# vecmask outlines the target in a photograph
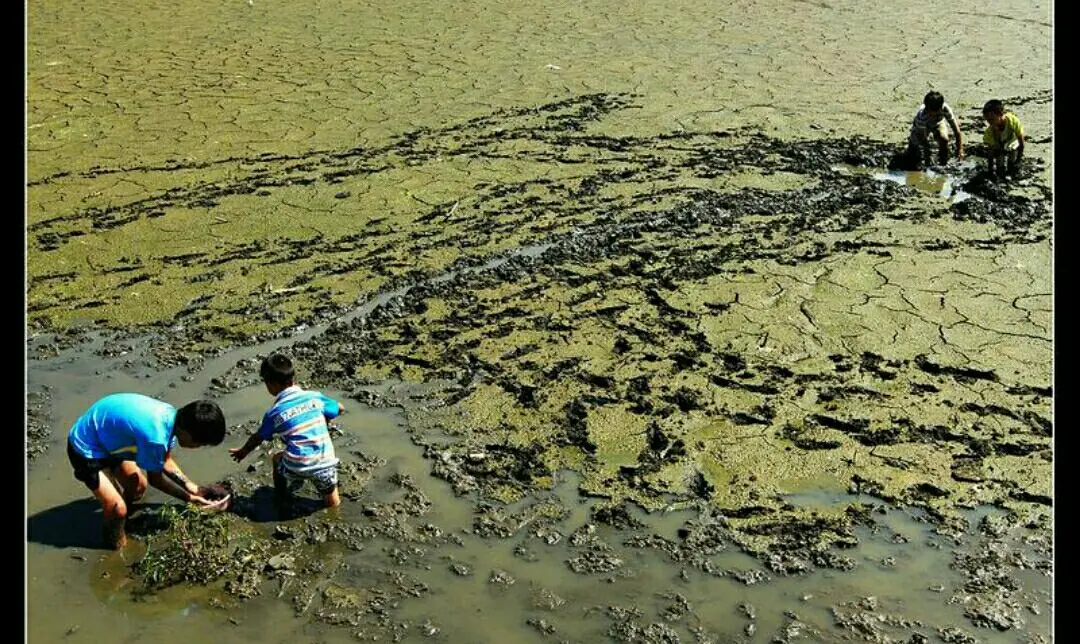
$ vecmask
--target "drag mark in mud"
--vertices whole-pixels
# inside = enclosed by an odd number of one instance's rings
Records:
[[[136,168],[94,169],[83,176],[61,175],[38,180],[30,189],[89,191],[102,176],[144,174],[176,176],[173,187],[128,198],[87,197],[107,204],[33,217],[26,228],[35,253],[29,274],[31,325],[39,330],[64,331],[81,309],[92,308],[98,325],[168,329],[176,344],[200,351],[211,345],[245,343],[340,316],[361,293],[415,283],[463,266],[476,265],[511,249],[584,232],[626,248],[637,238],[664,230],[692,237],[705,228],[727,237],[699,248],[687,260],[722,265],[727,258],[775,258],[785,262],[821,261],[830,251],[828,244],[798,240],[811,233],[853,231],[879,217],[919,219],[919,194],[866,177],[835,172],[836,164],[883,168],[897,151],[890,145],[863,138],[785,142],[751,131],[676,133],[651,137],[590,135],[587,128],[612,111],[632,109],[632,95],[592,95],[534,108],[504,111],[456,125],[407,133],[380,149],[321,150],[302,157],[267,154],[188,167],[179,163]],[[463,176],[468,196],[440,201],[409,195],[414,208],[388,218],[371,216],[372,203],[341,194],[366,194],[408,168],[420,168],[452,159],[479,169]],[[952,217],[999,225],[1003,231],[993,244],[1045,236],[1049,194],[1036,198],[983,185],[988,197],[953,204]],[[192,228],[217,231],[201,243],[192,239],[187,252],[136,256],[93,253],[88,273],[55,269],[86,253],[70,243],[120,226],[135,236],[165,237]],[[546,177],[521,179],[481,169],[481,163],[496,168],[511,156],[520,167],[541,170]],[[838,239],[832,252],[864,250],[888,254],[888,247],[870,248],[858,239]],[[282,234],[251,240],[248,230],[272,221]],[[326,205],[299,217],[277,200]],[[779,176],[799,178],[790,188],[753,186]],[[125,297],[147,298],[154,306],[131,309]],[[208,284],[216,286],[208,301],[196,294]],[[716,182],[708,189],[687,185],[704,180]],[[213,170],[223,173],[215,180],[198,178]],[[368,187],[341,192],[339,183]],[[169,324],[182,312],[183,324]]]
[[[774,575],[795,575],[819,568],[851,570],[856,529],[874,523],[865,505],[807,509],[788,502],[788,495],[810,486],[921,510],[945,528],[970,507],[996,506],[1021,525],[1037,524],[1051,509],[1052,438],[1048,288],[1009,256],[1017,247],[1037,252],[1051,235],[1051,196],[1047,186],[991,185],[967,169],[957,178],[974,197],[955,203],[836,166],[885,168],[896,149],[865,138],[781,141],[750,131],[600,137],[588,129],[612,110],[631,108],[630,97],[595,95],[404,135],[385,149],[324,151],[301,158],[253,158],[196,169],[223,172],[220,178],[178,181],[187,168],[163,171],[180,185],[106,206],[88,207],[37,219],[27,229],[42,258],[81,257],[75,238],[137,230],[162,209],[203,217],[200,224],[225,231],[237,215],[229,200],[275,198],[303,203],[303,217],[248,213],[249,218],[289,225],[289,235],[233,236],[151,256],[93,256],[91,276],[43,263],[30,276],[31,324],[63,333],[79,308],[93,307],[96,326],[154,332],[157,359],[198,369],[206,355],[326,325],[288,347],[310,386],[353,392],[357,401],[372,402],[370,387],[392,380],[431,386],[422,406],[410,406],[410,428],[434,475],[476,506],[469,534],[484,539],[528,538],[549,546],[567,541],[563,564],[573,575],[624,575],[628,556],[586,526],[564,532],[565,505],[544,500],[560,472],[576,472],[576,493],[602,505],[595,522],[635,528],[623,508],[698,511],[700,521],[682,529],[679,542],[649,534],[628,535],[623,547],[656,550],[698,572],[751,584],[767,581],[766,572],[723,569],[708,556],[728,547],[752,554]],[[422,484],[407,475],[374,479],[378,458],[355,453],[343,467],[343,480],[377,484],[393,492],[389,500],[346,494],[356,522],[312,521],[275,530],[249,568],[225,570],[233,595],[244,598],[274,579],[299,613],[359,630],[394,631],[393,602],[427,595],[427,553],[461,537],[423,519],[433,508]],[[441,159],[480,167],[438,198],[407,194],[408,208],[384,216],[354,197]],[[390,559],[366,569],[314,568],[307,545],[362,550],[378,543]],[[988,599],[1007,584],[995,580],[973,589],[970,618],[975,624],[1016,625]],[[666,629],[615,610],[611,637],[670,639]],[[114,319],[121,300],[141,291],[158,304],[138,326]],[[240,363],[211,383],[215,396],[254,383],[252,364]],[[240,517],[256,518],[257,476],[232,480]],[[860,606],[836,619],[855,631],[865,626]],[[356,301],[389,292],[361,315],[349,315]],[[54,176],[32,188],[97,178]],[[508,589],[514,577],[492,572],[491,584]],[[424,439],[433,427],[454,441]],[[285,583],[293,570],[304,570],[303,582]],[[484,170],[513,162],[517,170]],[[1043,168],[1033,159],[1029,181]],[[527,543],[514,556],[532,557]]]

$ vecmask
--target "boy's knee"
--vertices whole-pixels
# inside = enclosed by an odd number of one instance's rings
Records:
[[[111,522],[121,522],[127,519],[128,513],[128,505],[122,500],[119,499],[109,503],[104,507],[104,515],[106,519]]]
[[[141,500],[145,494],[148,488],[147,480],[142,476],[138,474],[132,474],[124,477],[121,481],[124,492],[125,499],[129,502],[133,502]]]

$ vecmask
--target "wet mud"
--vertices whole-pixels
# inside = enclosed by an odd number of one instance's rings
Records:
[[[858,528],[873,529],[885,508],[918,509],[940,534],[955,536],[1026,533],[1040,545],[1031,556],[1002,541],[952,561],[967,579],[945,602],[962,602],[967,630],[1003,632],[1023,627],[1033,600],[1007,571],[1011,567],[1051,571],[1052,386],[1038,363],[997,366],[955,345],[949,335],[966,327],[991,331],[992,321],[944,287],[907,292],[892,266],[926,254],[1001,256],[1010,246],[1044,242],[1051,233],[1052,196],[1035,158],[1015,184],[988,182],[977,163],[953,168],[951,177],[970,197],[953,202],[861,172],[887,167],[898,153],[894,144],[861,138],[782,141],[751,130],[640,137],[590,135],[589,124],[634,104],[631,96],[595,95],[407,135],[388,149],[317,154],[306,158],[224,160],[258,168],[240,179],[36,222],[27,233],[38,254],[58,253],[76,239],[61,229],[131,225],[165,208],[281,188],[301,179],[326,184],[382,171],[389,155],[417,164],[438,156],[494,157],[516,148],[518,158],[562,168],[592,157],[596,169],[585,174],[507,184],[479,184],[466,215],[457,201],[422,210],[406,230],[297,244],[256,241],[220,254],[177,257],[197,283],[249,263],[309,263],[284,288],[244,294],[240,308],[224,308],[225,291],[210,289],[159,324],[89,328],[116,335],[97,352],[149,370],[179,368],[196,375],[207,361],[238,347],[283,339],[313,386],[345,391],[361,404],[409,409],[410,440],[453,493],[475,504],[472,524],[456,532],[424,519],[433,504],[412,474],[380,474],[380,454],[341,443],[344,509],[327,519],[313,507],[279,511],[257,502],[266,472],[254,466],[221,482],[235,497],[227,517],[161,510],[132,528],[148,542],[148,553],[130,568],[135,596],[181,584],[220,587],[212,602],[222,607],[268,593],[292,602],[298,615],[374,637],[438,636],[437,622],[401,625],[395,607],[433,592],[414,570],[437,566],[458,576],[486,575],[492,587],[514,586],[511,573],[431,560],[469,540],[520,540],[513,553],[526,561],[548,561],[551,548],[565,549],[562,565],[573,574],[601,576],[614,584],[633,574],[628,552],[652,551],[675,570],[753,585],[819,570],[854,571]],[[80,347],[86,326],[55,334],[53,310],[107,307],[105,303],[70,306],[83,275],[50,275],[31,280],[32,350],[43,359]],[[607,609],[609,639],[666,643],[689,637],[686,600],[677,594],[661,620],[650,622],[636,607]],[[901,631],[917,638],[928,626],[915,618],[880,613],[871,599],[835,606],[832,628],[881,642]],[[356,310],[303,286],[331,275],[356,272],[383,274],[385,294]],[[992,304],[1028,325],[1019,334],[1049,353],[1050,339],[1036,295],[1003,291]],[[871,332],[859,313],[874,297],[901,302],[918,324],[896,324],[886,345],[858,338]],[[576,495],[593,503],[588,522],[568,527],[566,503],[550,496],[559,472],[578,472]],[[221,397],[258,384],[256,357],[212,375],[207,391]],[[876,499],[824,508],[793,505],[785,496],[810,482],[839,494]],[[32,397],[28,455],[39,455],[47,443],[47,393]],[[694,515],[670,537],[650,532],[648,514],[676,511]],[[148,267],[116,265],[98,275],[124,275],[118,292],[149,279]],[[791,616],[772,642],[825,636]],[[729,548],[751,556],[761,567],[732,571],[713,559]],[[999,523],[970,526],[962,513],[986,505],[1006,511]],[[834,282],[830,265],[864,266],[866,284]],[[358,570],[334,553],[376,550],[384,561]],[[378,387],[388,381],[427,383],[424,393],[389,395]],[[558,619],[530,618],[526,623],[541,635],[556,637]],[[947,239],[919,226],[937,218],[954,222]],[[148,352],[136,359],[123,339],[149,335]],[[423,250],[434,246],[461,249],[425,263]],[[89,176],[173,169],[102,168]],[[74,289],[65,301],[44,295],[63,284]],[[829,304],[814,295],[831,289],[846,292]],[[241,425],[229,432],[239,440],[254,427]],[[965,641],[942,629],[942,641]]]
[[[185,354],[263,340],[337,318],[349,309],[357,293],[342,286],[344,275],[363,275],[362,287],[391,290],[489,260],[501,251],[559,242],[546,261],[585,251],[590,262],[621,257],[637,245],[631,237],[664,231],[685,236],[706,225],[731,234],[724,244],[740,250],[728,257],[720,247],[708,249],[716,260],[779,259],[787,263],[823,260],[830,249],[804,248],[809,234],[851,232],[878,214],[902,220],[936,216],[996,225],[1003,233],[989,244],[1046,239],[1049,230],[1050,188],[1036,180],[1046,170],[1038,157],[1028,160],[1016,190],[987,180],[983,173],[966,171],[953,180],[970,193],[987,197],[953,204],[945,211],[915,214],[915,195],[860,175],[843,175],[837,165],[884,168],[900,154],[895,145],[858,137],[782,142],[757,131],[674,133],[651,137],[592,135],[587,128],[614,112],[635,109],[634,96],[599,94],[516,110],[509,110],[436,130],[413,130],[382,148],[316,151],[298,158],[261,155],[205,163],[230,177],[221,181],[184,182],[156,193],[39,218],[26,227],[34,269],[29,280],[28,323],[35,332],[72,331],[72,322],[90,317],[100,326],[158,332],[168,339],[159,358],[171,362],[199,359]],[[236,242],[215,250],[140,258],[86,259],[90,271],[50,270],[51,263],[67,264],[68,246],[86,234],[126,226],[141,228],[167,210],[204,214],[226,198],[296,190],[296,186],[312,186],[335,202],[332,216],[360,223],[364,230],[332,237],[312,227],[300,238],[276,237]],[[390,173],[398,167],[462,159],[475,163],[506,158],[545,169],[543,179],[473,184],[468,198],[429,204],[418,198],[416,214],[404,222],[371,217],[333,185]],[[132,182],[147,174],[168,182],[170,174],[206,167],[93,168],[76,178],[86,182],[120,173]],[[245,279],[255,266],[289,265],[291,276],[283,283]],[[29,182],[31,190],[72,179],[62,172]],[[776,176],[799,185],[781,191],[769,185]],[[127,297],[147,298],[154,306],[130,308]],[[131,315],[156,318],[145,325],[132,324]],[[718,183],[714,189],[685,185],[704,181]],[[977,143],[968,147],[973,158],[984,154]],[[214,225],[230,223],[227,217],[214,214]],[[616,236],[621,248],[603,248]],[[835,240],[850,252],[851,240]],[[176,298],[182,293],[196,294],[184,302]]]
[[[72,621],[58,633],[39,607],[29,615],[37,637],[101,638],[93,624],[122,613],[132,638],[161,626],[163,642],[218,638],[240,641],[830,642],[1041,643],[1053,641],[1053,200],[1049,90],[1022,85],[997,97],[1031,115],[1029,151],[1019,177],[995,182],[986,174],[979,101],[951,99],[967,139],[966,158],[918,171],[905,163],[903,139],[860,111],[861,135],[819,125],[794,129],[800,99],[751,105],[738,81],[715,80],[747,102],[718,121],[704,109],[657,122],[655,86],[579,83],[589,91],[539,91],[416,118],[363,117],[378,132],[361,140],[301,124],[281,137],[274,123],[305,122],[283,98],[251,135],[249,113],[210,119],[226,101],[189,91],[186,121],[234,123],[210,135],[215,150],[169,151],[168,137],[145,153],[120,153],[108,127],[84,156],[46,98],[34,104],[26,231],[28,532],[32,598],[67,598]],[[233,498],[227,513],[200,513],[151,496],[128,520],[134,546],[115,554],[92,544],[94,504],[57,500],[86,492],[69,474],[62,446],[67,427],[91,398],[110,389],[139,389],[177,403],[201,395],[220,401],[231,424],[217,453],[183,450],[185,467]],[[306,387],[330,392],[350,408],[331,428],[340,463],[342,507],[324,510],[310,489],[284,508],[274,503],[267,450],[234,466],[223,448],[242,444],[268,402],[257,365],[273,349],[292,354]],[[36,65],[41,84],[64,86],[60,59]],[[772,96],[771,78],[798,85],[769,65],[753,91]],[[861,96],[837,98],[839,109],[879,111]],[[796,3],[814,13],[845,14],[835,3]],[[738,47],[744,18],[722,24]],[[145,113],[127,128],[160,127]],[[87,577],[95,603],[78,593]]]

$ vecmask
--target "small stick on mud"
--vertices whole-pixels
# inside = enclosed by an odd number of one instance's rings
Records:
[[[454,204],[449,211],[444,217],[444,221],[449,220],[453,215],[460,203],[460,199],[454,203]]]
[[[869,451],[869,455],[880,459],[890,466],[906,471],[910,468],[915,466],[916,463],[900,457],[881,455],[874,453],[877,448],[876,446]]]

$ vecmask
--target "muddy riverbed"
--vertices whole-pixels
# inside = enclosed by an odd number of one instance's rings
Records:
[[[1049,8],[972,5],[943,16],[913,5],[873,11],[857,3],[658,4],[629,10],[604,3],[502,7],[408,3],[381,12],[329,2],[287,8],[257,0],[131,10],[103,0],[78,9],[28,4],[27,377],[27,629],[29,641],[124,640],[550,642],[1049,642],[1053,640],[1053,218]],[[70,472],[62,446],[69,424],[100,394],[136,390],[179,404],[204,395],[220,401],[231,429],[221,448],[181,451],[177,458],[198,482],[222,482],[235,496],[228,514],[191,514],[154,490],[131,520],[133,545],[115,554],[97,545],[99,512]],[[257,378],[259,359],[276,349],[294,356],[304,384],[343,399],[350,410],[334,423],[344,505],[327,512],[306,497],[285,510],[273,507],[266,453],[234,465],[225,449],[241,444],[271,400]],[[942,90],[960,117],[968,157],[920,173],[891,170],[912,113],[930,85]],[[1000,97],[1025,120],[1030,144],[1022,176],[1004,184],[986,180],[978,107]]]

